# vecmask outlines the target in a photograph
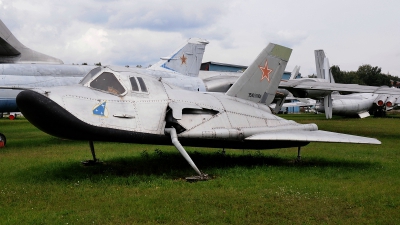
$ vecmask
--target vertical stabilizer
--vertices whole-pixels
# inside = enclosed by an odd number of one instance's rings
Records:
[[[255,60],[225,94],[227,95],[251,101],[258,103],[271,104],[275,95],[292,51],[293,50],[276,44],[270,43],[259,55]]]
[[[203,56],[205,50],[205,46],[209,43],[207,40],[198,38],[190,38],[186,44],[174,52],[170,55],[166,57],[162,57],[161,60],[149,68],[147,69],[154,70],[164,70],[177,72],[189,76],[196,77],[198,76]]]
[[[328,58],[326,58],[324,53],[323,50],[315,50],[315,54],[316,62],[317,72],[320,71],[323,75],[322,79],[324,79],[329,83],[335,83],[333,76],[330,70],[330,66]],[[333,106],[332,93],[331,93],[324,97],[324,106],[325,114],[327,119],[331,119],[332,117]],[[323,61],[322,67],[318,64],[322,59],[322,63]],[[320,58],[323,56],[325,58]]]
[[[333,76],[330,70],[330,66],[328,58],[324,58],[323,70],[324,72],[324,79],[327,80],[328,83],[335,83]]]
[[[35,63],[58,64],[63,64],[63,62],[59,59],[40,53],[28,48],[18,41],[16,38],[0,19],[0,63]]]
[[[329,61],[324,52],[324,50],[315,50],[315,59],[317,75],[317,78],[324,79],[328,80],[329,83],[335,83],[331,72],[330,69]]]
[[[324,60],[326,57],[324,51],[325,50],[316,50],[314,51],[315,55],[315,59],[316,67],[317,78],[324,79],[325,79],[324,73],[325,75],[324,68]]]
[[[299,74],[300,66],[298,66],[296,65],[292,72],[290,77],[289,80],[296,79],[297,75]]]

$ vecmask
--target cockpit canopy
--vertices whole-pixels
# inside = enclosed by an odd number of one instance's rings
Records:
[[[111,94],[120,95],[124,94],[126,91],[125,89],[118,80],[113,73],[107,72],[103,72],[93,80],[90,83],[90,87],[99,90],[111,93]]]
[[[114,71],[109,68],[105,67],[96,67],[89,72],[80,82],[80,84],[100,91],[119,96],[123,96],[127,93],[127,89],[121,82],[120,77],[118,77],[119,73],[115,73]],[[131,91],[134,92],[144,93],[148,93],[148,90],[144,81],[142,77],[138,76],[129,76],[129,80],[131,85]]]

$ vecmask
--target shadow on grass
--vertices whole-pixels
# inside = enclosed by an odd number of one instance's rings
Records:
[[[150,153],[143,151],[140,156],[133,157],[113,158],[102,163],[91,166],[84,166],[78,162],[52,163],[39,167],[35,167],[21,173],[18,177],[25,181],[29,179],[35,182],[50,181],[72,181],[85,179],[89,179],[93,182],[98,182],[106,178],[129,178],[133,177],[137,182],[146,181],[159,178],[166,179],[180,179],[190,175],[195,175],[194,171],[179,153],[166,153],[156,148],[154,152]],[[212,176],[212,172],[216,169],[225,169],[241,167],[249,169],[263,167],[276,167],[287,168],[291,167],[305,170],[311,167],[326,168],[339,168],[351,170],[363,170],[377,167],[377,163],[354,161],[344,161],[315,158],[308,158],[299,163],[292,158],[283,158],[264,154],[258,151],[241,155],[235,154],[223,154],[219,151],[214,153],[200,153],[195,151],[189,153],[193,160],[200,169],[208,173]]]

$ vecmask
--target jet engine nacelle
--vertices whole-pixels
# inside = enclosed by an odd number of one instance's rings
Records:
[[[385,103],[387,107],[393,107],[395,102],[397,101],[398,96],[389,96],[386,101],[386,103]]]
[[[378,96],[374,101],[374,103],[378,106],[384,106],[385,102],[387,101],[388,95],[384,94],[382,94]]]

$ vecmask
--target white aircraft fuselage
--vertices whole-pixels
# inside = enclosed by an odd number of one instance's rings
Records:
[[[345,96],[339,95],[332,95],[333,100],[332,103],[332,111],[334,115],[352,116],[356,116],[364,112],[368,112],[373,106],[374,108],[374,103],[375,99],[379,96],[378,94],[368,93],[354,93],[356,94],[343,95]],[[323,104],[316,105],[316,109],[320,112],[325,112]]]
[[[305,141],[248,141],[244,139],[262,131],[286,129],[288,125],[294,129],[317,130],[316,124],[304,125],[283,119],[272,114],[270,110],[266,105],[238,99],[219,93],[202,93],[174,88],[165,78],[157,79],[148,74],[123,71],[116,72],[107,68],[100,71],[116,77],[111,81],[105,81],[100,78],[87,76],[79,85],[46,88],[43,94],[28,90],[21,92],[17,98],[17,103],[25,117],[33,124],[45,132],[58,137],[79,140],[122,142],[154,144],[172,144],[170,139],[163,130],[167,127],[174,127],[177,131],[182,144],[191,146],[264,149],[286,147],[303,146],[309,143]],[[93,88],[93,82],[99,81],[98,87]],[[144,82],[145,88],[140,84],[140,79]],[[104,88],[102,82],[108,87]],[[132,85],[133,81],[138,85]]]

